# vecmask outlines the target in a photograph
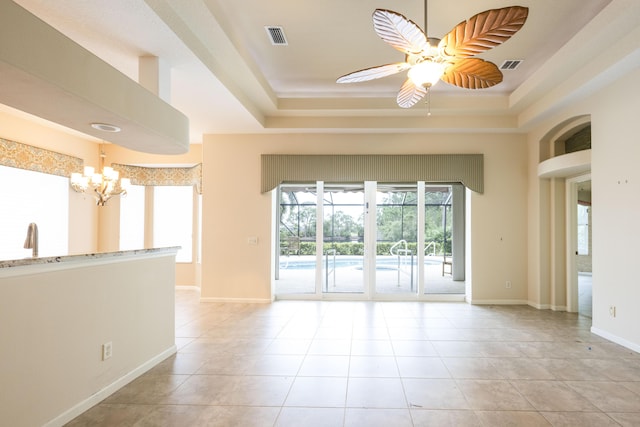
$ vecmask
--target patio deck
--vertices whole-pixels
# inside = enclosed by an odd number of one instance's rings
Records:
[[[280,273],[279,278],[276,282],[276,295],[293,294],[311,294],[315,292],[315,256],[298,256],[294,255],[280,257]],[[418,280],[418,271],[415,258],[413,268],[413,286],[411,286],[411,267],[410,262],[401,263],[399,275],[396,257],[378,256],[376,260],[376,294],[410,294],[416,292]],[[346,256],[336,256],[335,283],[331,273],[327,284],[324,270],[322,288],[324,293],[362,293],[364,288],[364,275],[362,265],[362,257]],[[425,257],[425,294],[465,294],[465,281],[453,281],[451,275],[442,273],[442,257]],[[323,261],[323,271],[325,266]]]

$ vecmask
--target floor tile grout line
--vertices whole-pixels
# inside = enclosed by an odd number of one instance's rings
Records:
[[[548,360],[552,361],[575,360],[568,356],[563,356],[555,352],[546,352],[545,349],[549,347],[560,345],[566,345],[569,350],[573,345],[576,349],[596,341],[595,340],[582,342],[580,341],[575,341],[580,334],[585,333],[587,328],[581,327],[579,323],[573,322],[575,332],[563,333],[555,332],[547,337],[540,335],[535,340],[527,341],[515,337],[511,340],[502,341],[497,339],[463,340],[458,342],[474,343],[482,352],[487,351],[492,343],[496,343],[503,342],[508,344],[509,342],[522,343],[528,346],[533,344],[532,350],[537,349],[541,351],[534,351],[512,357],[514,361],[518,359],[530,362],[544,360]],[[448,359],[471,358],[463,354],[442,356],[444,347],[434,345],[435,342],[457,342],[452,340],[436,341],[427,338],[423,341],[430,343],[434,356],[400,356],[397,350],[396,339],[393,339],[389,329],[404,324],[400,316],[395,316],[395,312],[386,311],[383,315],[388,319],[394,318],[393,322],[389,321],[385,321],[385,325],[388,336],[389,345],[391,350],[391,355],[382,357],[394,357],[395,366],[402,389],[409,414],[411,415],[412,408],[410,407],[405,384],[410,378],[402,376],[400,370],[399,357],[432,357],[443,363],[444,367],[451,377],[450,379],[459,387],[464,378],[453,378],[451,367],[444,363],[444,359]],[[604,362],[612,362],[614,367],[619,362],[621,366],[629,367],[629,363],[637,364],[640,369],[640,363],[637,363],[638,358],[626,354],[606,341],[597,341],[597,344],[592,344],[595,350],[600,343],[602,348],[606,343],[612,348],[600,349],[604,352],[595,353],[586,357],[576,356],[582,361],[593,361],[593,368],[601,370],[608,365]],[[520,381],[541,382],[546,381],[555,382],[562,384],[575,392],[577,391],[573,387],[569,386],[569,382],[574,386],[580,383],[591,383],[600,381],[613,384],[618,383],[631,383],[631,381],[621,379],[622,371],[613,375],[606,375],[607,378],[597,379],[580,378],[574,379],[563,379],[554,372],[553,379],[527,378],[512,378],[506,375],[500,380],[496,379],[493,381],[505,381],[515,388],[515,384]],[[314,334],[308,344],[303,355],[303,360],[297,370],[290,384],[283,401],[278,410],[278,417],[282,412],[283,408],[294,384],[295,384],[295,379],[300,378],[301,368],[305,358],[309,356],[312,343],[317,336],[320,324],[317,324],[314,330]],[[349,340],[349,357],[347,373],[347,387],[352,373],[352,364],[354,361],[353,347],[354,341],[353,331],[356,323],[351,320],[351,337]],[[496,368],[496,364],[501,359],[511,359],[511,357],[504,355],[489,353],[481,354],[480,358],[485,359],[487,363]],[[176,372],[169,372],[166,374],[158,374],[166,376],[169,375],[175,376],[176,375],[183,376],[184,380],[176,388],[180,387],[187,381],[202,372],[203,366],[201,365],[187,375]],[[535,332],[536,328],[531,327],[525,328],[502,328],[503,330],[521,331],[536,336]],[[468,330],[470,334],[475,331],[481,330],[483,334],[490,333],[491,328],[479,328],[451,328],[451,330]],[[182,354],[204,354],[203,359],[211,360],[212,355],[221,353],[209,353],[205,348],[204,352],[195,348],[196,352]],[[544,327],[553,326],[549,316],[542,315],[538,316],[542,322],[545,322]],[[640,394],[637,390],[632,389],[628,384],[619,384],[630,394],[636,395]],[[203,329],[199,336],[203,338],[210,332],[210,329],[205,330],[194,323],[194,330]],[[225,322],[241,319],[241,316],[233,316],[229,314],[223,317]],[[250,342],[254,339],[259,339],[259,334],[254,336],[242,336],[242,339]],[[342,423],[346,423],[346,408],[342,413]],[[565,323],[553,327],[562,332]],[[528,402],[533,405],[530,399],[519,391],[520,395]],[[266,345],[258,354],[265,355],[268,347]],[[273,343],[276,338],[276,335],[268,337],[269,343]],[[344,407],[347,408],[347,400],[348,394],[345,390],[345,403]],[[461,392],[468,404],[469,405],[467,393]],[[544,417],[543,411],[535,410],[536,413]],[[594,406],[599,412],[608,416],[607,413]],[[289,324],[294,317],[290,315],[287,317]],[[363,354],[362,357],[375,357],[370,354]],[[250,316],[252,312],[245,309],[245,314]],[[587,331],[585,336],[588,341],[590,336]],[[206,322],[205,315],[202,314],[203,322]],[[406,319],[417,319],[412,313],[412,317]],[[588,401],[591,399],[587,396],[582,396]],[[224,405],[204,405],[207,406],[226,406]],[[176,404],[166,404],[165,406],[174,406]],[[329,305],[325,305],[325,310],[328,310]],[[411,339],[406,341],[419,341]],[[482,381],[482,379],[474,379],[477,381]],[[422,329],[426,331],[426,328],[417,328]],[[242,329],[238,327],[238,332]],[[241,354],[251,354],[249,352]],[[273,375],[263,375],[267,377]],[[501,328],[495,328],[497,331]],[[249,375],[240,375],[244,377]],[[282,332],[282,327],[279,331]],[[419,412],[419,409],[414,410]],[[412,322],[406,321],[410,324]],[[368,376],[363,378],[370,378]],[[630,367],[635,368],[635,366]]]

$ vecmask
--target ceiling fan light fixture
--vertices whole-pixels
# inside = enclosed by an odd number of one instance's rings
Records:
[[[440,40],[426,36],[426,26],[427,20],[426,13],[428,8],[425,0],[425,31],[418,27],[415,23],[399,13],[384,9],[376,9],[373,14],[374,31],[386,43],[405,54],[405,61],[367,68],[344,75],[337,79],[336,83],[357,83],[388,76],[408,70],[408,78],[401,87],[396,99],[399,106],[403,108],[410,108],[426,95],[430,93],[429,88],[434,85],[441,79],[449,84],[466,89],[482,89],[491,87],[503,81],[503,74],[494,63],[473,57],[478,54],[501,44],[508,39],[524,25],[528,15],[528,7],[514,6],[488,10],[477,14],[457,25]]]
[[[443,52],[441,50],[439,46],[441,39],[433,37],[427,37],[427,46],[422,53],[422,55],[432,57],[443,56]]]
[[[447,64],[430,60],[426,60],[415,65],[408,71],[408,76],[413,82],[417,86],[430,87],[434,85],[439,81],[445,70]]]

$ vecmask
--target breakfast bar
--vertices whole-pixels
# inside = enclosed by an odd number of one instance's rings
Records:
[[[0,394],[0,407],[4,409],[3,420],[13,426],[61,426],[176,352],[174,327],[175,317],[175,256],[179,247],[0,261],[0,338],[3,347],[0,380],[9,392]]]

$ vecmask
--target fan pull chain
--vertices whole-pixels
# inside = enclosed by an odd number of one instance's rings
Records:
[[[427,116],[431,116],[431,108],[430,95],[431,93],[430,86],[427,86],[426,89],[426,98],[425,102],[427,109]]]

